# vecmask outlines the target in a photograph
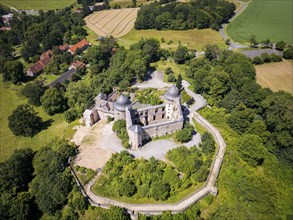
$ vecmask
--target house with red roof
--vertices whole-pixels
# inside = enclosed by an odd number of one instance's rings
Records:
[[[45,56],[45,57],[34,64],[28,68],[26,72],[28,76],[34,77],[35,76],[39,73],[49,64],[51,60],[51,56]]]
[[[69,52],[73,55],[75,55],[77,50],[78,49],[82,51],[83,51],[88,48],[90,44],[89,43],[86,39],[83,39],[83,40],[74,45],[69,48]]]
[[[68,51],[69,47],[69,45],[67,44],[63,44],[65,45],[60,45],[58,48],[62,51],[64,51],[62,52]]]

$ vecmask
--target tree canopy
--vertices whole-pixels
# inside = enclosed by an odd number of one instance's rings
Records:
[[[42,127],[42,121],[41,117],[39,117],[35,111],[31,106],[27,105],[21,105],[16,108],[8,118],[8,125],[10,129],[14,134],[18,136],[19,135],[28,137],[32,137],[40,131]]]
[[[182,30],[198,28],[198,29],[207,28],[209,27],[218,30],[223,22],[227,21],[233,14],[236,8],[234,4],[230,2],[226,1],[208,1],[200,0],[196,1],[187,3],[172,2],[168,4],[164,5],[157,3],[147,5],[143,5],[139,11],[137,19],[135,23],[135,29],[141,30],[142,29],[172,30]]]

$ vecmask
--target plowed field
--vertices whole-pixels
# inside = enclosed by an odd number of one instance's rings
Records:
[[[90,15],[85,18],[86,25],[93,31],[97,34],[101,36],[108,36],[112,35],[114,37],[120,37],[125,35],[134,27],[134,23],[136,19],[139,8],[125,8],[127,9],[108,10],[96,12]]]

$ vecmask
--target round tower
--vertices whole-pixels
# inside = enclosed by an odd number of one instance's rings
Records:
[[[131,106],[131,102],[128,97],[124,95],[121,93],[119,97],[115,100],[114,105],[114,114],[115,120],[124,119],[125,121],[125,108],[128,107],[130,108]]]
[[[168,89],[164,95],[164,101],[166,105],[166,115],[167,119],[171,119],[174,118],[174,114],[177,110],[178,106],[177,105],[174,101],[176,100],[174,99],[180,98],[180,93],[178,89],[174,84],[172,87]]]

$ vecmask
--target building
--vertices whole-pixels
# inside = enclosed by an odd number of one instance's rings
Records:
[[[41,59],[27,69],[26,73],[28,74],[26,75],[33,77],[40,73],[50,62],[51,60],[51,55],[45,55],[46,52],[41,55],[41,57],[44,59]]]
[[[3,24],[8,27],[10,27],[10,22],[13,18],[13,14],[11,13],[4,15],[1,16]]]
[[[86,39],[83,39],[83,40],[74,45],[69,48],[69,52],[73,55],[75,55],[78,49],[81,51],[83,51],[88,48],[90,44],[89,43]]]
[[[63,52],[65,52],[69,50],[69,45],[67,44],[63,44],[65,45],[60,45],[58,48]]]
[[[100,93],[95,99],[95,105],[84,111],[83,116],[86,125],[91,126],[101,119],[105,119],[108,117],[112,117],[116,120],[122,119],[126,121],[127,130],[129,138],[129,143],[132,149],[135,150],[141,148],[143,144],[153,138],[173,133],[178,130],[182,129],[184,121],[181,105],[180,93],[175,85],[167,90],[167,91],[164,95],[164,103],[160,105],[137,109],[132,109],[132,103],[128,97],[122,94],[118,95],[117,91],[107,96]]]

